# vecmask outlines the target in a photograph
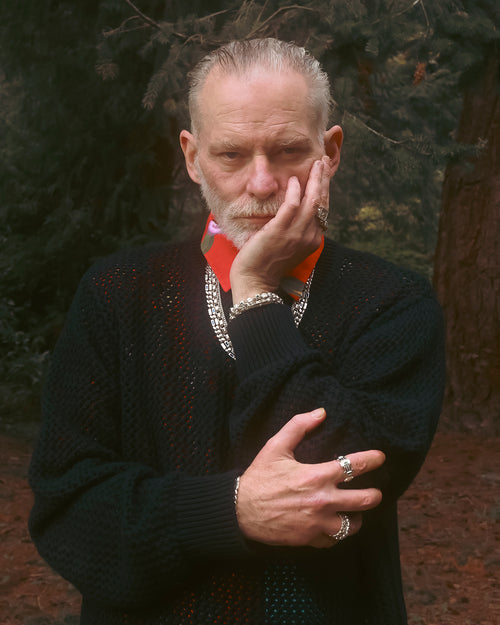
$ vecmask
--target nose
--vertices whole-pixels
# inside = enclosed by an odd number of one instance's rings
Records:
[[[278,179],[274,173],[267,157],[263,155],[258,155],[253,160],[250,166],[250,171],[247,183],[247,192],[251,195],[260,200],[264,200],[278,192],[279,186]]]

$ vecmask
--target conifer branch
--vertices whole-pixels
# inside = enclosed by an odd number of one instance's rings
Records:
[[[193,20],[196,23],[200,23],[231,11],[231,9],[224,9],[219,11],[209,14]],[[185,40],[184,44],[197,39],[201,39],[199,35],[187,35],[174,30],[173,34],[179,38]]]
[[[317,10],[310,7],[303,6],[299,5],[289,5],[278,9],[271,15],[260,24],[259,24],[244,38],[250,38],[254,36],[258,32],[263,29],[266,25],[277,17],[281,13],[293,10],[302,10],[314,12],[317,12]],[[262,15],[262,10],[259,16]]]
[[[267,7],[268,3],[268,0],[265,0],[265,1],[262,6],[258,16],[256,22],[259,22],[261,19],[264,12]]]
[[[198,22],[202,22],[222,14],[226,13],[230,11],[230,9],[225,9],[218,11],[201,17],[194,21]]]
[[[408,143],[408,140],[396,140],[389,137],[377,131],[371,127],[362,120],[357,116],[344,109],[342,114],[343,116],[351,119],[362,126],[371,133],[388,142],[394,145],[402,145]],[[336,101],[332,97],[332,102],[334,106],[340,109],[341,108]]]
[[[140,17],[136,15],[128,18],[121,23],[116,29],[108,30],[103,32],[103,36],[107,38],[115,35],[119,33],[121,34],[125,34],[139,30],[149,27],[145,23],[131,28],[126,28],[126,26],[129,22],[138,20]]]
[[[410,11],[418,4],[420,4],[423,10],[427,25],[427,31],[430,32],[430,24],[427,13],[423,4],[423,0],[414,0],[410,5],[398,12],[392,14],[392,17],[399,17]],[[372,21],[370,25],[374,25],[383,21],[384,18],[379,18]],[[387,13],[391,13],[393,6],[395,3],[394,1],[388,8]]]
[[[419,3],[421,7],[426,21],[427,27],[427,36],[431,30],[431,27],[429,19],[423,0],[415,0],[414,5],[414,6]]]
[[[146,24],[158,30],[163,31],[162,24],[155,21],[144,13],[130,0],[124,0],[136,13],[136,16],[127,19],[116,29],[106,32],[104,36],[110,36],[119,32],[130,32],[133,30],[138,30],[145,27],[145,26],[134,29],[124,30],[123,27],[129,20],[141,18]],[[229,12],[229,9],[224,9],[196,19],[195,22],[200,23],[226,13]],[[186,35],[182,33],[174,31],[173,34],[179,38],[184,39],[188,41],[191,40],[191,36]],[[174,27],[174,24],[169,22],[164,22],[165,26],[169,26]]]
[[[150,18],[145,14],[130,0],[125,0],[125,1],[136,13],[139,17],[140,17],[147,23],[151,26],[158,29],[159,30],[161,30],[161,25],[156,22]]]

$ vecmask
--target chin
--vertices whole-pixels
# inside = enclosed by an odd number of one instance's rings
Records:
[[[245,243],[253,236],[258,229],[252,230],[244,229],[236,227],[238,226],[225,228],[223,225],[219,224],[220,228],[223,233],[233,244],[238,250],[242,248]]]

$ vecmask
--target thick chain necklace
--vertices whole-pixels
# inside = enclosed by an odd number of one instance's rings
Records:
[[[222,304],[219,281],[208,262],[205,273],[205,287],[208,312],[215,334],[221,345],[231,358],[235,359],[232,343],[229,336],[227,328],[227,322]],[[299,299],[293,303],[291,307],[294,320],[296,327],[299,325],[307,307],[311,283],[313,277],[314,269],[304,286],[303,290]]]

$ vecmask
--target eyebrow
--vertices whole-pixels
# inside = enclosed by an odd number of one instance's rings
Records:
[[[294,146],[307,149],[311,147],[313,143],[309,137],[303,136],[293,136],[291,137],[277,138],[271,141],[271,148],[276,147],[280,148]],[[230,139],[219,139],[212,147],[213,152],[236,152],[247,149],[246,143],[244,140],[240,141],[234,141]]]
[[[237,142],[230,140],[222,139],[217,142],[214,147],[215,147],[216,151],[238,151],[245,148],[244,143],[242,142]]]
[[[312,141],[309,137],[301,136],[296,136],[294,137],[281,139],[277,141],[278,144],[285,147],[293,145],[294,146],[299,146],[308,147],[312,145]]]

